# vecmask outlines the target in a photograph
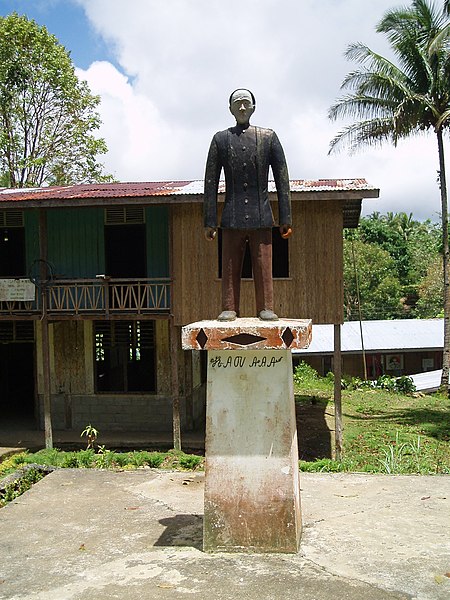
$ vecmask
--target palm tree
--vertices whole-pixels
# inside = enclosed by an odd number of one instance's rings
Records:
[[[443,253],[444,309],[444,346],[441,391],[448,395],[450,356],[450,285],[447,195],[443,135],[450,126],[450,25],[448,17],[450,10],[450,0],[445,0],[442,11],[437,10],[433,2],[425,0],[413,0],[409,8],[392,9],[386,13],[377,27],[377,32],[385,34],[394,52],[397,64],[374,52],[364,44],[358,43],[350,45],[346,53],[347,58],[355,61],[362,67],[346,75],[341,87],[352,91],[336,101],[329,111],[329,117],[333,119],[350,116],[359,119],[338,133],[330,145],[330,153],[345,143],[353,150],[364,144],[379,144],[388,140],[396,146],[399,140],[424,131],[434,130],[437,140],[439,164],[439,182],[441,202]]]

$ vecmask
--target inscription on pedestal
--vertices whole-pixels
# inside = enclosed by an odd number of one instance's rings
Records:
[[[210,368],[230,368],[241,369],[246,367],[251,368],[269,368],[273,367],[283,360],[282,356],[277,358],[273,356],[269,358],[264,355],[260,357],[253,355],[249,361],[248,353],[245,355],[236,355],[234,352],[233,355],[227,356],[225,360],[219,356],[211,357],[209,362]]]

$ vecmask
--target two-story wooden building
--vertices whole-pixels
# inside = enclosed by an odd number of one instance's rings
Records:
[[[181,429],[188,430],[201,425],[204,407],[202,353],[183,352],[180,348],[180,328],[189,322],[216,317],[220,310],[220,239],[211,243],[204,240],[202,222],[202,181],[126,183],[28,189],[0,189],[0,415],[32,416],[37,426],[80,431],[89,423],[103,431],[170,431],[180,415]],[[362,179],[344,180],[291,181],[294,235],[285,242],[274,228],[274,276],[275,310],[279,315],[295,318],[312,318],[315,323],[343,323],[342,240],[343,227],[357,227],[363,198],[376,198],[380,192]],[[244,262],[241,308],[242,315],[255,315],[250,263]],[[271,189],[274,205],[277,196]]]

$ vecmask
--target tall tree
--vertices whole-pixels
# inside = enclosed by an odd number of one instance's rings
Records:
[[[385,34],[397,59],[397,64],[374,52],[364,44],[358,43],[350,45],[345,55],[351,60],[355,60],[362,67],[350,73],[343,81],[342,88],[352,91],[340,99],[330,108],[329,115],[331,119],[350,116],[359,119],[338,133],[331,143],[330,152],[347,143],[353,151],[363,144],[375,144],[389,141],[396,145],[399,140],[424,131],[432,130],[436,134],[439,163],[439,183],[441,196],[444,296],[444,345],[441,390],[448,395],[450,356],[450,286],[447,193],[444,152],[443,133],[450,125],[450,45],[448,13],[448,1],[439,12],[431,1],[424,0],[412,0],[411,7],[389,10],[378,24],[377,31]]]
[[[364,320],[395,318],[401,317],[402,309],[401,301],[402,293],[402,288],[398,278],[395,262],[388,252],[376,244],[363,241],[359,239],[344,239],[344,308],[346,320],[358,319],[360,313]]]
[[[2,181],[9,187],[15,187],[97,182],[111,179],[103,174],[103,168],[96,158],[107,151],[105,141],[94,136],[93,132],[100,126],[100,119],[96,110],[100,101],[99,97],[92,95],[86,83],[77,78],[69,53],[46,28],[23,16],[15,13],[0,19],[0,170]]]

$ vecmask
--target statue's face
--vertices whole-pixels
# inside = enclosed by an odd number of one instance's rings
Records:
[[[233,94],[231,98],[230,105],[230,110],[239,125],[244,125],[248,123],[250,118],[253,113],[255,109],[252,98],[251,93],[247,90],[236,90]]]

